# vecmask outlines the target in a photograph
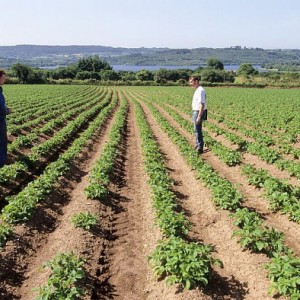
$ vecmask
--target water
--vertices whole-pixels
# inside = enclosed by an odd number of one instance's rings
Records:
[[[158,65],[152,66],[145,66],[127,65],[112,65],[114,71],[131,71],[136,72],[142,70],[146,70],[153,71],[161,69],[175,70],[176,69],[189,69],[194,70],[199,66],[162,66]]]
[[[146,70],[153,71],[161,69],[175,70],[178,69],[187,69],[194,70],[199,66],[162,66],[158,65],[154,66],[145,66],[127,65],[112,65],[114,71],[131,71],[136,72],[142,70]],[[237,71],[237,70],[239,67],[239,65],[224,65],[224,69],[228,71]],[[254,65],[252,66],[256,69],[260,69],[262,67],[258,65]]]
[[[180,69],[187,69],[194,70],[199,67],[197,66],[163,66],[159,65],[151,66],[146,66],[126,65],[110,65],[112,66],[114,71],[129,71],[136,72],[141,70],[145,70],[154,71],[161,69],[173,70]],[[236,71],[239,67],[239,65],[224,65],[224,69],[228,71]],[[60,67],[67,67],[65,66],[47,66],[43,67],[39,67],[42,69],[49,69],[53,70]],[[261,67],[262,66],[257,65],[253,65],[254,68],[260,71]]]

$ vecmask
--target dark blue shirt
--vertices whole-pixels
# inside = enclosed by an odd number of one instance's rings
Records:
[[[0,122],[3,121],[5,121],[6,117],[6,116],[9,112],[7,107],[6,106],[5,99],[3,93],[2,87],[0,85]]]

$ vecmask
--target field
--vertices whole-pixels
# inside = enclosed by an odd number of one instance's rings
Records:
[[[204,125],[205,152],[200,157],[194,149],[194,138],[191,120],[191,102],[193,90],[187,87],[131,87],[6,85],[3,92],[13,112],[7,120],[9,133],[8,162],[0,171],[0,203],[1,207],[0,232],[0,299],[77,299],[83,299],[300,299],[300,113],[300,90],[215,88],[206,88],[208,100],[208,120]]]

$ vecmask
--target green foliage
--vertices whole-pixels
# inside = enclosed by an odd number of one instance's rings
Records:
[[[76,67],[73,65],[66,67],[61,67],[55,70],[51,73],[53,79],[74,79],[76,75]]]
[[[187,234],[189,230],[190,225],[183,213],[176,213],[171,209],[164,209],[166,210],[161,209],[165,206],[162,205],[159,216],[156,222],[161,229],[164,234],[164,235],[169,236],[182,236]]]
[[[153,80],[154,77],[152,72],[147,70],[141,70],[137,72],[136,73],[136,78],[137,80],[146,81]]]
[[[13,231],[10,225],[5,223],[1,223],[0,226],[0,249],[4,246],[6,242],[8,237],[13,233]]]
[[[267,162],[271,164],[277,161],[280,157],[279,153],[274,150],[267,147],[261,144],[255,143],[248,143],[247,146],[247,151],[251,153],[252,154],[257,155]]]
[[[290,219],[298,223],[300,223],[299,199],[300,195],[300,191],[299,187],[293,186],[289,184],[284,180],[280,180],[271,176],[266,170],[262,169],[256,169],[250,165],[244,165],[242,168],[243,173],[248,177],[248,182],[253,185],[259,188],[263,188],[270,203],[270,208],[274,211],[281,211],[288,214]]]
[[[239,241],[242,247],[250,249],[255,252],[263,252],[272,257],[276,253],[281,253],[282,251],[286,251],[283,242],[283,233],[277,231],[273,228],[269,228],[265,226],[261,226],[263,222],[256,212],[251,212],[247,208],[242,209],[238,209],[235,214],[231,214],[235,220],[234,224],[240,228],[234,231],[233,236],[239,236]]]
[[[97,225],[98,221],[98,217],[96,215],[92,214],[89,212],[80,212],[82,213],[75,214],[71,219],[71,220],[75,227],[79,227],[85,229],[85,230],[89,230],[93,227]]]
[[[222,62],[216,58],[209,58],[207,61],[207,66],[213,68],[213,69],[222,70],[224,69],[224,66]]]
[[[79,59],[77,65],[77,70],[80,71],[95,72],[99,72],[102,70],[112,70],[112,67],[107,62],[100,59],[99,56],[95,55],[96,56],[91,56],[84,58]]]
[[[72,253],[68,254],[60,253],[50,261],[44,264],[44,268],[50,268],[52,272],[48,279],[47,283],[43,286],[37,289],[39,294],[37,298],[39,300],[68,300],[77,299],[77,297],[84,296],[84,291],[76,285],[78,281],[84,278],[85,274],[83,267],[84,263],[83,259],[77,257]]]
[[[278,292],[283,295],[288,297],[293,300],[300,300],[300,261],[299,257],[296,257],[290,252],[286,254],[275,254],[274,256],[266,266],[266,268],[268,271],[268,276],[272,283],[272,286],[270,290],[271,294]]]
[[[207,285],[210,272],[213,264],[222,266],[222,263],[218,260],[212,258],[211,253],[213,250],[213,246],[202,245],[198,243],[188,243],[177,237],[172,237],[168,239],[160,241],[157,247],[149,257],[150,264],[152,267],[156,275],[162,277],[166,277],[167,286],[178,283],[184,286],[185,289],[190,289],[199,284]]]
[[[112,80],[110,81],[116,81],[120,79],[119,75],[116,71],[110,70],[101,70],[100,72],[100,76],[101,80],[106,81]],[[98,79],[97,77],[96,79]]]
[[[201,77],[201,81],[206,82],[222,82],[224,81],[223,78],[218,71],[212,68],[203,68],[201,71],[200,75]]]
[[[250,63],[244,63],[240,65],[237,71],[237,74],[240,76],[247,76],[257,74],[257,72]]]
[[[300,165],[298,162],[292,161],[290,160],[280,159],[276,161],[276,165],[277,165],[279,169],[284,170],[288,170],[290,174],[294,176],[298,179],[300,179]]]
[[[109,192],[108,187],[110,181],[110,177],[113,171],[118,152],[118,147],[120,142],[122,138],[122,132],[124,128],[126,120],[127,108],[127,102],[123,99],[120,109],[117,113],[115,122],[110,132],[109,139],[108,143],[104,147],[101,157],[97,161],[89,177],[90,184],[84,189],[86,194],[89,199],[94,199],[103,200],[107,197]]]
[[[90,185],[86,187],[84,191],[89,199],[95,199],[102,200],[106,199],[109,193],[109,191],[107,187],[107,184],[91,183]]]
[[[29,66],[19,63],[15,64],[14,64],[11,69],[14,75],[19,79],[21,83],[28,83],[30,75],[33,71]]]
[[[23,162],[19,161],[15,163],[10,165],[6,165],[1,168],[0,169],[0,183],[4,183],[8,182],[13,179],[16,179],[19,173],[23,172],[21,171],[26,171],[27,169],[26,165]]]
[[[242,166],[242,171],[246,176],[247,174],[249,184],[254,185],[254,186],[259,188],[263,187],[265,181],[269,178],[268,173],[266,170],[262,169],[257,170],[252,166],[247,164]]]

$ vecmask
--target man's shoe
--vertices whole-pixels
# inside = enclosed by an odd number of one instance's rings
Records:
[[[199,154],[203,154],[204,153],[203,149],[199,149],[197,150]]]

